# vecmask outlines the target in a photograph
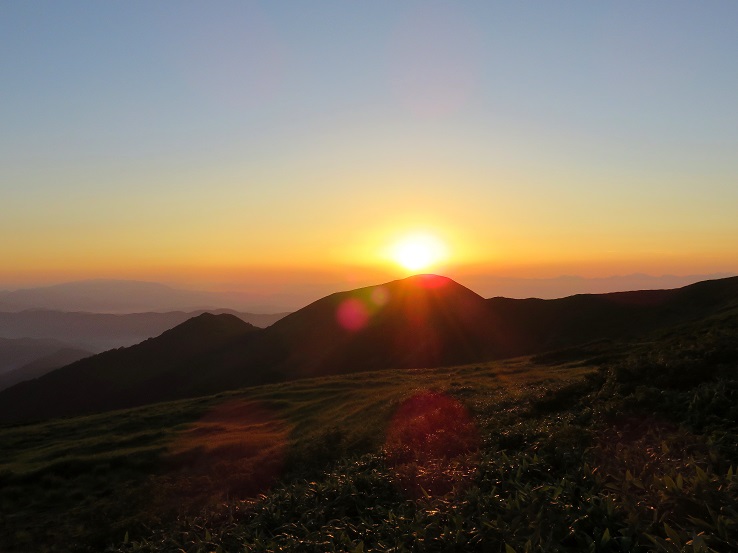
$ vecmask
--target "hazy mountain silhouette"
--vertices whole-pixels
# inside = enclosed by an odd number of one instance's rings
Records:
[[[193,317],[203,313],[203,311],[187,312],[182,311],[159,313],[151,312],[116,315],[112,314],[77,312],[65,312],[45,310],[27,310],[20,312],[0,312],[0,336],[11,338],[36,338],[60,340],[70,345],[97,353],[110,349],[133,345],[163,332]],[[247,322],[259,327],[267,327],[286,314],[261,315],[221,309],[212,312],[232,314]]]
[[[61,350],[70,349],[75,349],[70,344],[58,340],[50,339],[18,338],[17,339],[0,337],[0,375],[1,375],[22,367],[40,358],[55,354]],[[88,356],[91,353],[85,352]]]
[[[467,276],[464,280],[465,284],[480,293],[511,298],[531,298],[554,299],[566,297],[577,294],[599,294],[623,291],[642,290],[671,289],[682,287],[702,281],[732,277],[735,273],[706,274],[698,275],[662,275],[658,276],[637,273],[604,277],[585,277],[574,275],[564,275],[547,278],[524,278],[493,276],[485,274]]]
[[[0,419],[36,418],[108,410],[126,406],[138,405],[181,396],[180,386],[199,371],[207,371],[207,354],[222,348],[235,338],[259,332],[257,328],[232,315],[224,314],[216,315],[205,313],[193,318],[158,336],[131,347],[112,350],[86,358],[51,372],[37,379],[20,383],[0,393]]]
[[[31,309],[44,309],[62,311],[124,314],[125,313],[210,310],[222,308],[249,310],[249,305],[253,304],[253,298],[247,298],[237,293],[194,291],[174,288],[160,283],[126,280],[111,280],[99,279],[65,283],[42,287],[22,289],[11,291],[0,291],[0,309],[7,312]]]
[[[52,371],[65,366],[79,360],[93,355],[93,353],[88,351],[71,348],[63,348],[34,360],[20,367],[1,374],[0,375],[0,391],[21,382],[37,378]]]
[[[316,375],[466,363],[553,350],[602,339],[623,340],[642,337],[649,332],[692,321],[738,307],[738,277],[704,282],[678,289],[575,296],[556,300],[484,298],[448,278],[425,274],[381,285],[327,296],[261,330],[226,315],[202,315],[142,344],[88,358],[0,393],[0,421],[89,412],[214,392],[238,387]]]

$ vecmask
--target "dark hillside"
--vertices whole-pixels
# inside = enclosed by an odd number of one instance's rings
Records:
[[[472,291],[447,278],[433,275],[419,275],[390,283],[329,295],[284,318],[262,332],[257,339],[244,342],[235,341],[211,358],[210,371],[203,373],[190,394],[202,393],[303,377],[395,368],[432,367],[539,353],[573,346],[597,340],[625,341],[643,337],[650,332],[702,318],[738,303],[738,278],[710,281],[675,290],[643,291],[595,295],[579,295],[556,300],[494,298],[485,300]]]
[[[389,370],[298,380],[97,415],[0,428],[0,551],[106,551],[148,553],[164,551],[458,551],[734,551],[738,538],[738,476],[734,473],[738,462],[738,306],[716,309],[715,314],[657,331],[638,343],[616,344],[616,360],[591,362],[591,350],[607,349],[606,341],[569,349],[564,360],[525,358],[416,370]]]
[[[400,368],[435,366],[456,362],[470,361],[485,357],[494,352],[495,335],[491,327],[484,299],[468,289],[447,278],[433,275],[421,275],[383,285],[333,295],[318,301],[278,322],[265,334],[265,338],[288,345],[287,353],[279,365],[279,370],[292,377],[306,375],[364,371],[391,367]]]
[[[0,393],[0,420],[32,419],[94,412],[144,404],[181,396],[180,388],[187,386],[189,381],[198,377],[197,371],[207,370],[207,363],[197,361],[204,356],[227,345],[232,340],[260,332],[257,328],[232,315],[214,315],[206,313],[189,320],[157,337],[131,347],[108,351],[76,362],[31,381],[23,382]]]
[[[37,359],[53,354],[58,351],[64,349],[72,348],[72,346],[68,343],[52,339],[41,339],[25,337],[13,338],[0,337],[0,374],[4,374],[19,368]]]
[[[0,312],[0,336],[7,338],[35,338],[60,340],[70,345],[96,353],[120,347],[127,347],[156,336],[206,311],[185,312],[181,311],[161,312],[147,312],[123,314],[54,311],[45,309],[35,309],[18,312]],[[280,319],[284,314],[263,315],[225,310],[209,311],[215,314],[225,313],[235,315],[244,321],[259,327],[265,327]]]
[[[420,275],[382,285],[333,294],[321,299],[282,319],[260,333],[257,339],[235,341],[209,359],[210,372],[202,373],[202,377],[191,390],[191,395],[303,377],[396,368],[433,366],[493,357],[495,340],[490,340],[491,333],[485,301],[481,296],[447,278],[434,275]]]
[[[673,290],[654,290],[598,294],[577,295],[555,300],[494,298],[487,300],[494,317],[505,322],[508,339],[507,355],[521,355],[568,347],[596,340],[606,339],[627,340],[638,338],[651,331],[697,320],[738,304],[738,277],[706,281]]]
[[[53,370],[57,369],[75,362],[86,357],[93,355],[91,352],[73,348],[63,348],[51,353],[43,356],[30,362],[23,366],[4,373],[0,374],[0,391],[21,382],[37,378]]]

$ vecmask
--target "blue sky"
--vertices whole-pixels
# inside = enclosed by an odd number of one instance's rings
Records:
[[[731,2],[310,2],[17,2],[0,4],[0,195],[0,255],[7,261],[0,273],[0,284],[99,276],[131,276],[175,281],[181,273],[201,282],[266,271],[333,271],[334,275],[381,267],[383,244],[417,227],[439,234],[458,255],[445,269],[452,274],[471,271],[522,276],[737,271],[738,139],[738,4]]]

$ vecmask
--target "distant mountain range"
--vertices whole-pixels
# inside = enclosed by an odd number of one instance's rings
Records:
[[[64,342],[64,346],[84,349],[96,353],[110,349],[132,345],[159,334],[205,311],[184,312],[180,311],[159,313],[153,312],[125,314],[120,315],[99,313],[73,312],[64,312],[48,310],[27,310],[19,312],[0,312],[0,336],[7,338],[21,338],[52,339]],[[228,313],[259,327],[269,326],[284,316],[284,313],[270,315],[245,313],[222,309],[212,311],[216,313]]]
[[[17,369],[21,368],[30,363],[40,358],[52,355],[62,350],[76,349],[71,345],[57,339],[17,338],[8,338],[0,337],[0,376]],[[92,355],[94,352],[86,351],[79,351],[87,356]],[[57,366],[62,367],[64,363]]]
[[[28,351],[34,358],[21,366],[4,372],[0,372],[0,390],[8,388],[18,383],[36,378],[81,359],[94,355],[91,352],[70,347],[62,347],[59,349],[54,349],[49,353],[44,353],[44,350],[37,345],[33,345]],[[6,360],[0,352],[0,360]],[[1,368],[6,366],[4,362],[0,366]],[[24,341],[29,339],[23,339],[17,341]],[[4,349],[0,345],[0,350]]]
[[[252,289],[248,292],[209,292],[176,288],[159,283],[128,280],[108,280],[102,279],[71,282],[48,286],[7,291],[0,290],[0,312],[10,312],[39,309],[72,312],[106,313],[121,314],[170,311],[199,312],[223,309],[251,313],[282,313],[296,310],[319,298],[345,287],[339,283],[332,284],[323,277],[320,283],[291,284],[290,291]],[[598,278],[587,278],[579,276],[562,276],[551,278],[517,278],[480,274],[463,276],[463,284],[487,297],[500,296],[512,298],[559,298],[582,293],[602,293],[632,290],[671,289],[701,281],[735,276],[730,274],[676,276],[672,275],[655,276],[636,274]]]
[[[551,299],[562,298],[577,294],[598,294],[623,291],[669,289],[677,288],[703,281],[732,277],[736,273],[724,273],[693,275],[663,275],[657,276],[639,273],[602,277],[585,277],[574,275],[564,275],[546,278],[524,278],[492,276],[487,274],[467,276],[463,281],[466,285],[486,296],[499,296],[511,298],[532,298]]]
[[[0,393],[0,420],[9,421],[93,412],[203,394],[247,386],[313,376],[373,370],[451,365],[544,352],[600,340],[642,339],[649,333],[725,312],[738,313],[738,277],[703,282],[677,289],[573,296],[556,300],[484,298],[446,277],[421,275],[377,286],[333,294],[287,316],[267,328],[259,330],[231,315],[200,315],[154,338],[132,347],[106,352],[71,364],[35,380],[19,384]]]
[[[200,311],[191,312],[135,313],[122,315],[78,312],[65,312],[46,310],[27,310],[19,312],[0,312],[0,390],[26,380],[33,379],[78,360],[108,350],[133,345],[160,334],[204,312]],[[258,327],[267,327],[281,318],[286,314],[254,314],[220,309],[213,312],[217,314],[229,314]]]
[[[49,286],[0,291],[0,311],[9,312],[37,309],[77,312],[124,314],[145,312],[194,311],[208,311],[223,309],[253,313],[275,313],[289,311],[285,306],[303,304],[299,300],[286,293],[213,292],[181,289],[154,282],[127,280],[96,279],[63,283]]]

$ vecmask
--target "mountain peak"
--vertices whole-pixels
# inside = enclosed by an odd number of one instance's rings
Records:
[[[258,329],[255,326],[246,322],[234,315],[225,313],[217,314],[206,312],[193,317],[165,332],[160,336],[171,339],[182,340],[192,336],[195,339],[201,339],[206,336],[215,336],[224,337],[241,335]]]
[[[427,287],[436,287],[445,285],[450,283],[459,284],[448,277],[430,273],[424,273],[422,274],[416,274],[400,280],[407,282]]]
[[[475,303],[483,300],[482,296],[448,277],[434,274],[418,274],[372,288],[387,290],[391,298],[434,298],[440,300],[456,302],[461,301],[465,303]]]
[[[417,274],[411,276],[381,284],[340,293],[333,295],[338,297],[349,296],[357,296],[369,292],[375,294],[386,295],[388,300],[415,295],[430,295],[442,297],[457,295],[467,296],[471,298],[483,299],[478,294],[448,277],[434,274]]]

